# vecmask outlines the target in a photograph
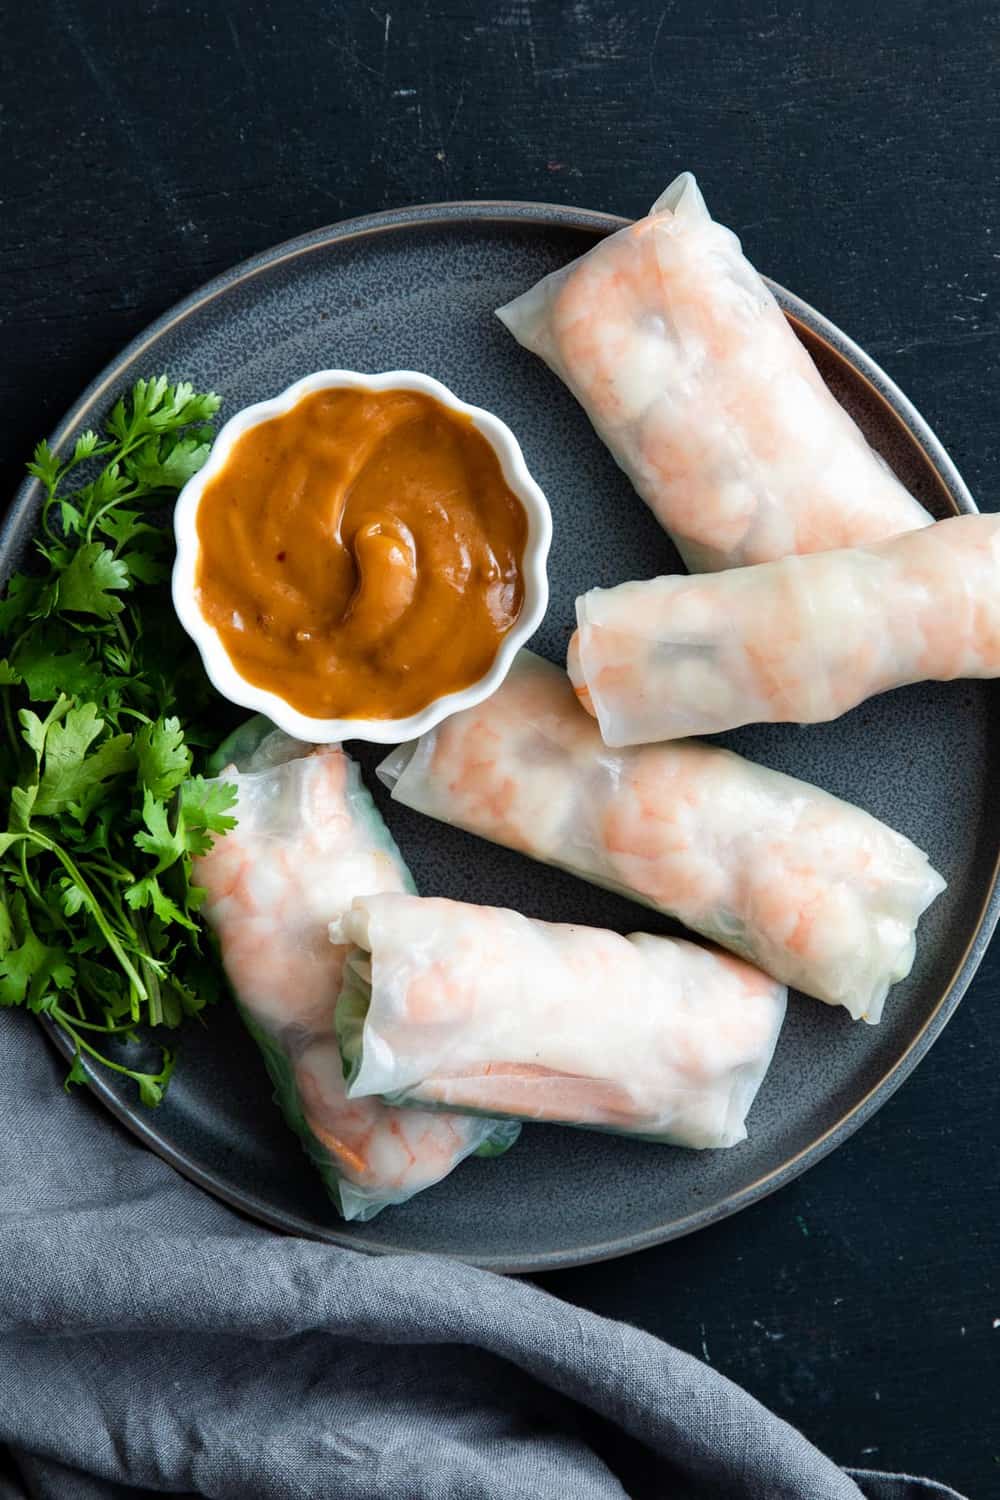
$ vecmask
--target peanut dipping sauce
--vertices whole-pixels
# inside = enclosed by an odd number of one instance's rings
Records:
[[[497,454],[469,417],[420,392],[345,388],[315,392],[285,414],[252,427],[237,441],[223,471],[205,489],[198,508],[199,557],[196,580],[199,604],[241,676],[313,718],[406,718],[446,693],[474,684],[490,669],[503,637],[515,623],[523,603],[522,564],[529,526],[524,506],[505,481]]]

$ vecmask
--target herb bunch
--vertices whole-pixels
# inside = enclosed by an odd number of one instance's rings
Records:
[[[140,381],[114,408],[100,432],[85,431],[65,459],[41,442],[28,469],[43,489],[40,525],[30,569],[12,576],[0,608],[0,937],[0,1003],[47,1013],[71,1039],[75,1056],[66,1084],[85,1080],[84,1056],[134,1080],[144,1103],[158,1104],[174,1066],[174,1050],[163,1048],[158,1069],[133,1065],[119,1042],[136,1040],[139,1024],[174,1027],[216,997],[218,981],[200,936],[197,912],[201,892],[190,882],[191,861],[233,824],[234,789],[193,773],[198,748],[219,740],[218,705],[171,607],[168,584],[173,539],[155,513],[202,465],[208,455],[219,398],[162,377]]]

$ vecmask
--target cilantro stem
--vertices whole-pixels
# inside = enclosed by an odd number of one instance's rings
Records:
[[[161,990],[158,978],[149,967],[147,962],[143,959],[143,968],[145,972],[149,991],[148,1007],[150,1024],[155,1025],[163,1024],[163,1010]]]
[[[130,915],[130,920],[140,946],[139,958],[148,991],[148,1004],[150,1025],[162,1024],[163,1010],[159,976],[149,957],[149,943],[144,922],[134,910]]]
[[[22,643],[31,633],[32,627],[28,626],[19,633],[14,640],[8,651],[8,656],[12,661]]]
[[[56,501],[59,484],[67,469],[60,472],[51,488],[47,488],[47,493],[43,505],[41,520],[43,530],[50,541],[55,545],[59,545],[62,539],[58,533],[54,531],[49,522],[49,517],[52,507]]]
[[[93,533],[96,526],[103,517],[123,503],[130,499],[136,498],[138,491],[136,487],[131,492],[118,495],[98,509],[90,519],[86,529],[86,540],[89,545],[93,540]]]
[[[90,867],[95,870],[99,870],[109,878],[121,882],[129,884],[133,882],[135,878],[134,872],[121,865],[109,857],[105,858],[90,854],[88,860]]]
[[[130,668],[132,660],[132,646],[126,631],[120,617],[116,617],[114,624],[116,630],[127,658]]]
[[[22,879],[27,890],[34,900],[42,907],[47,909],[44,899],[29,872],[27,862],[27,841],[22,841],[20,845],[20,863]]]
[[[190,770],[193,747],[214,743],[215,733],[203,686],[173,643],[175,632],[162,570],[170,547],[155,512],[205,460],[219,398],[159,375],[136,381],[99,426],[53,446],[42,440],[28,465],[40,499],[33,569],[10,580],[4,601],[4,649],[14,670],[23,657],[24,676],[0,687],[0,1001],[50,1013],[73,1045],[74,1061],[67,1083],[83,1081],[83,1056],[134,1081],[145,1104],[159,1103],[175,1062],[164,1049],[158,1073],[130,1067],[99,1052],[100,1036],[131,1037],[136,1023],[173,1024],[211,999],[213,975],[202,968],[190,879],[190,853],[210,831],[224,831],[231,822],[221,808],[209,812],[191,847],[169,824],[169,793]],[[162,880],[156,838],[160,821],[177,867]],[[183,726],[173,710],[190,698],[196,721]],[[147,801],[158,810],[140,839]]]
[[[30,834],[22,837],[19,858],[21,877],[24,886],[35,905],[63,930],[69,932],[71,931],[70,925],[61,909],[55,904],[50,905],[30,875],[27,864],[27,844],[31,838]]]
[[[61,1024],[69,1033],[77,1046],[103,1065],[119,1073],[134,1077],[134,1072],[125,1065],[117,1064],[110,1060],[87,1042],[77,1031],[72,1019],[63,1013],[59,1019]]]
[[[57,1007],[51,1013],[62,1027],[71,1037],[75,1045],[105,1067],[136,1081],[143,1075],[123,1064],[116,1063],[107,1057],[86,1041],[76,1028],[75,1019]]]
[[[93,918],[141,1001],[147,1000],[148,994],[142,980],[114,931],[106,920],[100,905],[79,869],[70,857],[60,846],[33,828],[29,833],[20,835],[21,838],[30,839],[55,856],[80,890]]]
[[[67,627],[84,636],[89,640],[101,636],[106,636],[107,632],[101,629],[90,619],[77,620],[68,614],[64,614],[60,616],[62,623]]]
[[[92,868],[90,874],[91,883],[109,905],[114,905],[117,899],[113,890],[106,885],[103,871],[99,873]],[[90,861],[91,866],[95,865],[96,861]]]
[[[2,688],[3,696],[3,707],[5,723],[8,737],[16,754],[20,753],[21,745],[14,721],[9,687]]]
[[[75,1029],[80,1028],[109,1035],[133,1032],[133,1023],[129,1021],[116,1024],[105,1024],[90,1022],[83,1018],[68,1015],[61,1007],[57,1006],[50,1012],[59,1022],[65,1020]]]

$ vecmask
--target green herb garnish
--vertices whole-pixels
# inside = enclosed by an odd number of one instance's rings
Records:
[[[84,1079],[83,1056],[136,1080],[143,1103],[158,1104],[174,1066],[174,1052],[164,1048],[156,1070],[127,1066],[118,1047],[107,1056],[108,1038],[135,1040],[137,1024],[175,1026],[216,997],[214,965],[201,952],[196,914],[202,893],[190,883],[191,861],[233,824],[234,789],[192,774],[195,748],[218,741],[217,707],[189,642],[175,620],[167,587],[173,540],[154,512],[200,468],[208,455],[219,398],[161,378],[140,381],[113,409],[101,433],[83,432],[67,459],[40,443],[28,468],[44,491],[35,570],[15,574],[0,605],[0,632],[6,653],[0,665],[0,908],[0,1003],[47,1013],[70,1037],[76,1054],[66,1084]]]

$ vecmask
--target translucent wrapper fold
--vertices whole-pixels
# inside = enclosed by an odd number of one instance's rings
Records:
[[[331,938],[351,944],[338,1013],[351,1099],[378,1094],[422,1104],[604,1129],[695,1148],[730,1147],[746,1137],[745,1118],[769,1065],[785,1012],[786,989],[739,959],[680,940],[545,923],[512,911],[399,893],[358,898],[331,930]]]
[[[734,234],[712,219],[692,173],[682,173],[661,195],[647,217],[621,230],[499,310],[497,314],[522,345],[542,357],[577,398],[610,452],[675,542],[691,571],[706,571],[872,541],[929,524],[931,517],[898,481],[832,394]]]
[[[570,645],[568,668],[581,703],[598,718],[604,741],[614,747],[722,731],[751,722],[818,722],[832,720],[873,695],[917,681],[1000,676],[1000,517],[961,516],[871,546],[796,557],[706,576],[660,578],[587,593],[577,600],[578,629]]]
[[[521,651],[501,689],[483,704],[453,716],[424,737],[394,752],[378,769],[396,800],[441,820],[554,865],[679,918],[686,926],[744,957],[781,981],[870,1022],[879,1021],[888,989],[911,970],[918,918],[945,885],[920,849],[873,816],[804,782],[757,765],[717,746],[691,741],[615,750],[604,745],[596,722],[581,710],[565,672],[530,653]]]
[[[347,1219],[370,1219],[388,1205],[401,1203],[438,1181],[471,1153],[494,1154],[514,1141],[518,1127],[506,1121],[392,1108],[378,1099],[349,1100],[335,1030],[335,1011],[347,949],[330,944],[327,929],[356,896],[384,891],[413,891],[412,879],[353,762],[337,747],[310,748],[272,730],[267,721],[252,721],[224,746],[220,776],[238,787],[237,826],[196,863],[195,879],[208,892],[202,911],[217,936],[226,973],[243,1018],[261,1050],[282,1111],[320,1172],[337,1209]]]

